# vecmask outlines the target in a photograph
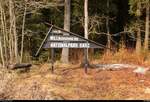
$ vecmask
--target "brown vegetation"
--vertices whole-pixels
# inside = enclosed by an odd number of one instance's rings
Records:
[[[60,64],[58,61],[55,65],[55,73],[51,74],[50,68],[49,64],[34,66],[31,68],[30,72],[22,73],[21,74],[19,70],[11,72],[5,70],[2,72],[1,70],[1,76],[0,81],[2,81],[0,95],[0,99],[44,99],[42,100],[51,99],[61,99],[59,100],[68,99],[126,99],[124,100],[133,99],[150,99],[150,94],[148,90],[150,85],[150,72],[146,73],[147,74],[142,77],[137,76],[134,72],[132,68],[123,69],[114,71],[106,70],[108,71],[103,71],[99,69],[90,69],[88,70],[88,74],[85,74],[83,68],[80,68],[79,65],[70,65]],[[128,53],[128,50],[119,51],[121,52],[114,54],[109,54],[108,56],[108,53],[103,56],[101,60],[93,61],[93,63],[132,63],[137,64],[143,66],[148,66],[150,61],[146,60],[144,60],[144,56],[138,56],[133,53],[129,52]]]

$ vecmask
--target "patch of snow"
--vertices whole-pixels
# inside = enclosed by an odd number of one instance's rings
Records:
[[[97,64],[96,67],[101,69],[104,70],[110,69],[114,70],[121,69],[129,68],[133,68],[133,69],[141,67],[141,66],[129,64]],[[144,68],[143,66],[142,68]]]
[[[133,71],[134,73],[141,74],[146,74],[146,73],[149,69],[150,68],[139,67]]]
[[[139,80],[140,83],[142,83],[146,80]]]
[[[146,94],[150,94],[150,88],[146,88],[145,91]]]

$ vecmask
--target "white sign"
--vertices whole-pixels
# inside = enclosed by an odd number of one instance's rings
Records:
[[[52,41],[79,41],[79,38],[71,36],[49,36],[49,40]]]
[[[63,42],[65,43],[57,42],[52,42],[48,45],[52,48],[90,48],[90,44],[88,43],[67,43]]]

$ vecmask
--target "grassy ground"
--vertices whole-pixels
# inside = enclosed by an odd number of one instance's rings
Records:
[[[90,69],[88,70],[88,74],[85,74],[83,68],[79,67],[79,65],[65,65],[57,63],[55,65],[55,73],[53,74],[51,73],[49,64],[33,65],[33,66],[29,72],[25,72],[21,73],[20,71],[10,71],[6,70],[0,71],[0,90],[0,99],[55,99],[69,99],[67,100],[76,99],[93,99],[97,100],[100,99],[107,99],[114,100],[118,99],[131,100],[135,99],[150,100],[150,72],[147,72],[146,75],[142,76],[138,76],[134,73],[132,68],[130,68],[114,71],[107,70],[103,71],[99,69]],[[122,54],[125,55],[118,58],[114,56],[120,56],[119,53],[112,56],[104,55],[102,59],[100,60],[94,60],[93,63],[117,63],[117,60],[119,63],[132,63],[132,61],[136,64],[144,66],[149,66],[148,61],[144,61],[144,57],[143,59],[139,59],[143,57],[144,56],[137,56],[139,57],[132,55],[129,56]],[[127,59],[127,57],[131,58],[123,62],[123,59]]]
[[[34,67],[30,72],[26,73],[18,73],[16,77],[12,80],[8,82],[3,91],[3,95],[2,92],[0,95],[2,100],[3,99],[55,99],[112,99],[110,100],[117,99],[145,99],[149,100],[150,98],[150,93],[145,92],[147,88],[150,88],[150,73],[148,73],[143,77],[142,78],[137,76],[133,73],[133,69],[126,69],[118,71],[102,71],[98,69],[89,69],[88,71],[88,75],[85,74],[83,69],[77,66],[73,66],[73,65],[65,67],[59,66],[58,65],[55,71],[55,74],[51,74],[48,63],[44,65],[38,66],[34,66]]]

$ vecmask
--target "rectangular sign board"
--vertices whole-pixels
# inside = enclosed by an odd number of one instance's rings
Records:
[[[90,48],[90,43],[84,43],[80,42],[82,43],[72,42],[47,42],[44,46],[44,48]]]
[[[87,41],[80,38],[74,36],[68,35],[50,35],[47,40],[48,41],[77,41],[75,42],[81,41],[85,41],[83,42]]]
[[[50,34],[47,38],[47,40],[46,40],[44,45],[43,48],[97,48],[101,47],[96,45],[97,44],[90,43],[84,39],[71,35],[66,35],[58,34],[52,35],[54,34]]]
[[[53,25],[51,25],[51,27],[47,33],[45,37],[40,46],[40,47],[37,52],[36,55],[37,56],[42,48],[48,49],[51,48],[99,48],[101,49],[106,48],[104,45],[97,43],[91,40],[85,38],[77,34],[70,32],[67,31],[61,28],[57,27]]]
[[[38,56],[42,48],[48,49],[51,48],[51,52],[52,64],[52,74],[54,70],[54,48],[82,48],[86,49],[84,51],[85,68],[85,72],[87,72],[87,67],[88,63],[87,58],[88,60],[87,54],[88,48],[104,48],[111,49],[109,48],[108,48],[101,44],[95,42],[91,40],[85,38],[77,34],[70,32],[67,31],[63,29],[50,24],[47,24],[51,26],[45,37],[40,46],[35,56]]]

